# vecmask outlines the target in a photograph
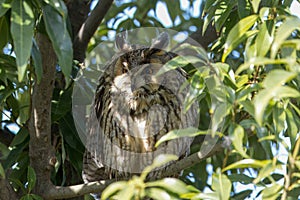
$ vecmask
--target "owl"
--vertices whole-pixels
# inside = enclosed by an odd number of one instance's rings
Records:
[[[121,34],[116,37],[116,46],[118,51],[105,66],[99,80],[91,107],[88,123],[88,134],[85,154],[83,164],[83,181],[89,182],[107,179],[117,179],[128,178],[135,174],[140,174],[145,167],[151,164],[154,158],[161,154],[175,154],[181,159],[187,155],[193,138],[188,137],[172,140],[155,147],[156,142],[163,136],[172,130],[198,126],[198,104],[194,103],[186,113],[183,104],[189,90],[187,82],[187,75],[183,69],[179,68],[162,73],[158,73],[167,62],[178,55],[175,53],[165,50],[169,43],[169,35],[164,32],[154,38],[149,46],[145,45],[132,44],[128,43],[126,34]],[[168,165],[159,168],[154,172],[149,174],[149,179],[157,179],[163,170],[167,170]]]

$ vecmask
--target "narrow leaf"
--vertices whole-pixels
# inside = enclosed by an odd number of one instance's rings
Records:
[[[262,124],[264,111],[269,102],[272,98],[280,99],[282,98],[293,97],[295,98],[300,96],[300,95],[299,91],[287,86],[283,86],[283,84],[287,82],[293,78],[297,75],[297,73],[284,71],[285,70],[272,70],[267,76],[263,82],[263,87],[264,85],[265,89],[261,90],[254,99],[255,113],[255,118],[260,125]]]
[[[127,184],[127,182],[125,181],[118,181],[120,182],[116,182],[111,184],[102,192],[101,199],[107,199],[119,191],[125,188]]]
[[[147,187],[160,187],[164,189],[165,190],[169,191],[173,193],[180,194],[178,195],[183,194],[189,192],[188,188],[187,190],[186,188],[186,184],[180,180],[179,179],[171,178],[164,178],[164,179],[152,182],[147,183]]]
[[[165,135],[159,139],[155,145],[155,147],[157,147],[162,143],[170,140],[175,139],[182,137],[193,137],[200,134],[198,130],[198,129],[192,127],[188,127],[190,128],[175,130],[173,130],[169,132]],[[205,132],[206,134],[206,131]]]
[[[287,18],[278,29],[276,33],[275,38],[273,44],[271,48],[271,57],[274,59],[279,49],[282,44],[291,34],[295,29],[298,29],[299,31],[300,24],[300,20],[299,18],[294,16],[295,17],[287,17]]]
[[[267,164],[273,161],[269,160],[262,160],[248,159],[244,159],[239,161],[238,161],[228,166],[221,171],[226,171],[231,169],[244,168],[250,168],[248,167],[255,168],[261,168],[265,166]]]
[[[242,126],[235,124],[233,124],[231,128],[234,130],[230,131],[231,133],[230,137],[233,145],[239,154],[245,158],[249,158],[249,157],[244,150],[243,147],[244,130]]]
[[[27,176],[28,186],[28,192],[30,193],[34,187],[36,183],[36,175],[34,169],[32,167],[28,166]]]
[[[258,18],[258,15],[251,15],[245,18],[244,18],[237,23],[231,30],[228,35],[227,39],[225,43],[225,48],[222,60],[224,62],[227,56],[231,51],[233,49],[236,47],[237,43],[242,37],[254,24]]]
[[[56,54],[57,55],[59,64],[65,76],[67,77],[71,74],[73,55],[72,42],[66,26],[66,22],[64,18],[58,13],[56,9],[49,5],[45,5],[43,8],[44,16],[44,20],[46,29],[53,46]]]
[[[28,3],[25,1],[13,1],[12,5],[11,24],[11,32],[13,40],[14,47],[14,51],[16,55],[16,59],[18,68],[18,79],[20,82],[23,80],[25,73],[28,60],[29,59],[32,46],[33,31],[34,21],[34,15],[32,10]]]

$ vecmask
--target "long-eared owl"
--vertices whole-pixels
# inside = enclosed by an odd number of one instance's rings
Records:
[[[151,164],[154,158],[160,154],[174,154],[181,158],[187,155],[192,139],[187,137],[173,140],[163,143],[156,148],[155,145],[160,138],[171,130],[192,127],[197,127],[198,121],[198,106],[195,102],[187,112],[184,111],[183,103],[189,89],[186,83],[187,79],[186,73],[180,68],[162,73],[158,74],[159,70],[169,61],[178,54],[165,50],[169,43],[169,37],[167,33],[163,32],[155,38],[149,46],[144,45],[130,44],[127,40],[126,34],[121,34],[116,37],[116,46],[119,52],[112,57],[111,61],[106,64],[103,72],[99,79],[99,83],[97,87],[92,105],[88,126],[87,150],[84,156],[83,173],[83,179],[86,182],[115,178],[129,177],[133,174],[139,174],[147,165]],[[167,165],[162,168],[158,169],[158,173],[152,173],[152,176],[159,176],[159,171],[167,169]]]

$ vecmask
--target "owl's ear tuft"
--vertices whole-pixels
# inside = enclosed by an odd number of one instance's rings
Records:
[[[127,41],[127,35],[128,35],[127,31],[125,31],[116,35],[116,39],[115,44],[117,49],[121,51],[125,51],[129,49],[130,47],[130,46]]]
[[[158,37],[152,40],[152,43],[151,48],[159,49],[163,49],[167,47],[169,43],[169,37],[168,33],[164,32],[159,35],[158,36]]]

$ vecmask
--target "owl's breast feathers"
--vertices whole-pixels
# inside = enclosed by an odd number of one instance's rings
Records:
[[[157,72],[161,69],[162,66],[176,55],[163,50],[152,48],[142,48],[135,50],[130,49],[127,44],[120,43],[119,47],[128,48],[125,52],[114,57],[113,61],[107,64],[104,74],[100,78],[91,109],[91,114],[89,120],[89,133],[86,156],[84,162],[83,176],[86,182],[108,177],[118,177],[127,176],[134,173],[139,173],[148,165],[152,162],[154,157],[162,153],[174,154],[181,157],[188,153],[192,138],[182,138],[170,141],[155,148],[155,143],[165,134],[174,129],[186,128],[192,126],[197,126],[198,122],[198,106],[195,102],[186,113],[183,107],[185,98],[189,90],[188,87],[182,88],[186,81],[186,73],[181,69],[172,70],[157,76]],[[105,169],[102,178],[97,171]],[[155,45],[162,45],[160,40],[155,43]],[[95,175],[93,178],[93,171]]]

